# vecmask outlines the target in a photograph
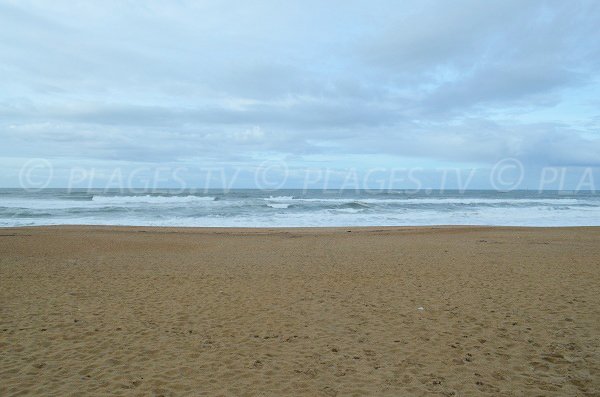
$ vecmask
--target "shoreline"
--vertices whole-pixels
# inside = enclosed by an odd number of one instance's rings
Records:
[[[131,230],[144,229],[167,230],[187,230],[210,231],[228,230],[243,231],[271,231],[286,230],[309,231],[327,231],[344,230],[369,231],[382,229],[387,231],[394,230],[402,230],[425,229],[437,230],[442,229],[492,229],[523,230],[530,229],[535,230],[576,229],[600,229],[600,225],[564,226],[525,226],[503,225],[469,225],[455,224],[421,225],[381,226],[374,225],[364,226],[283,226],[263,227],[265,226],[251,227],[211,226],[149,226],[139,225],[71,224],[52,224],[48,225],[10,226],[0,227],[0,230],[37,229],[87,229],[91,230],[114,229]]]

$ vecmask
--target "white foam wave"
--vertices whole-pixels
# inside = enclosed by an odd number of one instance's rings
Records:
[[[87,200],[70,200],[48,199],[0,199],[0,208],[13,208],[36,209],[58,209],[77,208],[81,208],[89,206],[91,202]]]
[[[383,198],[362,198],[358,199],[346,198],[295,198],[291,196],[282,196],[278,197],[271,197],[264,200],[279,202],[290,202],[294,203],[305,202],[345,204],[357,203],[376,204],[452,204],[462,204],[466,205],[485,204],[494,204],[498,205],[503,204],[509,205],[520,204],[564,205],[591,204],[595,204],[600,205],[600,201],[592,201],[569,198],[559,199],[549,199],[545,198],[535,199],[528,199],[512,198],[508,199],[496,198],[399,198],[395,199]]]
[[[294,200],[294,197],[292,196],[271,196],[268,198],[264,198],[264,200],[269,201],[285,201]]]
[[[139,214],[131,213],[124,216],[100,216],[72,218],[58,217],[37,219],[17,218],[0,220],[0,226],[15,226],[61,224],[133,225],[138,226],[186,226],[209,227],[299,227],[322,226],[416,226],[443,225],[487,225],[510,226],[600,226],[600,212],[595,208],[580,208],[576,210],[556,211],[544,206],[539,207],[479,208],[448,212],[444,212],[433,209],[392,211],[382,211],[374,213],[368,213],[349,210],[320,210],[312,212],[274,212],[270,214],[247,213],[233,216],[157,217],[150,214]]]

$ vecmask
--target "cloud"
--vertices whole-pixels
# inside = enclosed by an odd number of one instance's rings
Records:
[[[455,81],[442,84],[422,102],[422,112],[463,112],[467,109],[472,110],[494,111],[496,106],[503,106],[527,108],[542,107],[555,105],[561,99],[556,93],[562,88],[582,85],[587,76],[573,71],[564,70],[553,66],[542,68],[538,65],[523,65],[515,62],[508,65],[498,65],[488,66],[463,77],[462,81]]]
[[[363,58],[370,67],[377,68],[390,75],[390,82],[415,87],[422,99],[422,113],[455,110],[465,112],[479,106],[522,106],[525,101],[533,100],[539,106],[556,104],[556,100],[548,101],[545,96],[555,93],[557,89],[591,83],[598,73],[600,55],[594,29],[600,22],[600,8],[596,2],[578,2],[574,5],[557,2],[492,2],[462,1],[450,3],[446,2],[425,3],[412,13],[403,14],[379,34],[362,43]]]
[[[287,4],[232,2],[206,3],[191,2],[134,4],[125,2],[7,2],[0,3],[0,13],[6,22],[0,28],[0,49],[4,57],[0,67],[0,123],[1,155],[61,158],[65,162],[83,157],[100,161],[184,162],[200,158],[214,162],[253,162],[261,158],[290,156],[299,161],[313,155],[330,156],[332,164],[344,156],[357,159],[357,167],[368,166],[363,157],[383,154],[401,159],[420,159],[424,165],[446,160],[458,164],[489,163],[503,156],[519,157],[532,164],[598,165],[599,139],[597,99],[600,95],[600,46],[596,37],[600,19],[599,2],[519,1],[479,2],[412,1],[400,4],[391,1]]]

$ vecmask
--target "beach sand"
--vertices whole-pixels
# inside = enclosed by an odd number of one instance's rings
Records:
[[[600,228],[497,228],[461,227],[297,229],[212,229],[85,227],[0,228],[0,395],[209,395],[402,396],[420,395],[465,396],[600,395]]]

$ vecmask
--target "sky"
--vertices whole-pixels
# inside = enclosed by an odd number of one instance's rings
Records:
[[[135,184],[152,177],[158,185],[212,186],[226,181],[234,187],[256,187],[257,182],[278,187],[302,187],[309,180],[339,185],[378,174],[384,187],[412,186],[407,175],[397,178],[397,170],[415,170],[424,186],[439,187],[444,171],[452,186],[475,169],[474,188],[489,188],[488,174],[504,161],[513,161],[526,172],[520,188],[559,187],[563,173],[567,189],[582,184],[600,186],[600,1],[298,1],[0,1],[0,186],[13,187],[42,178],[50,188],[69,185],[96,186]]]

